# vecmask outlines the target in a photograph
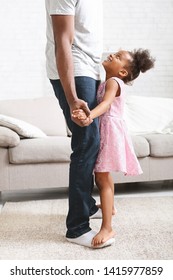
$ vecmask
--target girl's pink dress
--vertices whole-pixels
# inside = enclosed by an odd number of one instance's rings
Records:
[[[123,117],[125,98],[125,86],[123,81],[119,78],[113,77],[118,83],[120,87],[120,96],[116,97],[108,111],[99,117],[100,133],[100,148],[94,171],[97,172],[109,172],[113,171],[117,172],[121,171],[126,175],[138,175],[142,173],[142,171],[137,158],[135,154],[131,139],[128,133],[126,125]],[[100,85],[98,90],[97,97],[99,103],[101,102],[105,92],[105,87],[106,81]]]

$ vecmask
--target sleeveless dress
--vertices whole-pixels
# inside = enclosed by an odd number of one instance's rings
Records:
[[[129,135],[123,116],[125,100],[125,86],[123,81],[119,78],[113,77],[112,79],[116,80],[120,87],[120,96],[116,97],[108,111],[99,117],[100,139],[100,148],[94,170],[96,172],[122,172],[126,175],[138,175],[143,173],[140,166],[137,158],[135,154],[130,135]],[[100,84],[97,94],[97,100],[99,104],[102,100],[105,92],[105,88],[106,82]]]

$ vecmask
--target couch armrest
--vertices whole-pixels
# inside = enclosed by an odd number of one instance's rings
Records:
[[[8,128],[1,126],[0,127],[0,147],[5,147],[5,148],[9,147],[13,147],[17,146],[20,142],[20,138],[18,134],[12,130]]]

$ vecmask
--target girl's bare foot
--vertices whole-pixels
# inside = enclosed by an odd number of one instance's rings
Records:
[[[112,210],[112,215],[116,215],[117,214],[117,210],[114,206]],[[97,204],[96,206],[101,209],[101,204]]]
[[[111,228],[111,230],[107,230],[106,228],[102,228],[96,235],[93,239],[92,242],[92,246],[94,246],[95,247],[100,245],[104,243],[108,240],[114,237],[115,235],[115,230],[114,232]]]

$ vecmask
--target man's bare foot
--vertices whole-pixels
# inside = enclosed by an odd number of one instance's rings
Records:
[[[117,209],[114,207],[113,206],[112,213],[113,216],[117,214]],[[96,206],[101,209],[101,204],[97,204]]]
[[[104,243],[108,240],[114,237],[115,235],[115,231],[111,230],[107,230],[106,228],[102,228],[95,236],[92,240],[92,246],[94,246],[95,247],[100,245]]]

